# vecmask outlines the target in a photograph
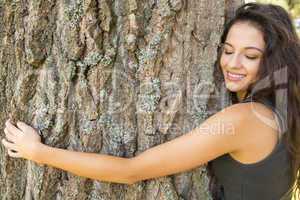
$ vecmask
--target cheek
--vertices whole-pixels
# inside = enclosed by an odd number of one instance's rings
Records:
[[[220,61],[220,65],[222,70],[224,70],[228,59],[227,60],[226,56],[221,56]]]
[[[255,80],[257,76],[259,69],[259,62],[249,62],[246,64],[245,62],[245,65],[244,65],[247,71],[247,74],[250,75],[252,80]]]

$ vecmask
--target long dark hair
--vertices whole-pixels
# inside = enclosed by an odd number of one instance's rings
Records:
[[[283,117],[286,127],[282,132],[284,141],[287,145],[288,151],[292,159],[291,165],[295,182],[292,188],[294,192],[293,196],[300,198],[300,194],[295,192],[296,190],[300,191],[300,178],[299,174],[300,162],[300,81],[300,45],[299,38],[296,32],[289,14],[280,6],[269,4],[249,3],[243,5],[237,9],[234,16],[225,26],[220,43],[223,44],[231,27],[238,22],[244,22],[252,25],[262,32],[266,46],[259,68],[258,75],[259,80],[249,86],[248,91],[253,101],[258,101],[262,99],[267,99],[279,110]],[[216,63],[216,69],[220,70],[220,60],[222,52],[222,46],[220,46]],[[210,187],[215,200],[217,195],[213,178]],[[235,97],[232,102],[236,102],[236,94],[230,91],[231,96]],[[210,162],[208,168],[211,174]]]

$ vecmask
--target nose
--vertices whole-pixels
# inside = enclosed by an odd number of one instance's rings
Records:
[[[234,54],[232,54],[228,59],[227,66],[230,68],[241,68],[242,64],[240,56],[240,54],[236,53]]]

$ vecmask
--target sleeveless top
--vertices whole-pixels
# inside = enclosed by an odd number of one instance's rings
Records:
[[[225,154],[211,161],[210,162],[212,171],[216,178],[218,193],[222,195],[216,200],[281,200],[279,199],[292,200],[291,195],[289,191],[292,187],[294,181],[292,177],[291,158],[284,141],[281,136],[276,146],[270,154],[262,160],[255,163],[244,164],[235,159],[229,154]],[[260,102],[272,109],[280,120],[279,121],[281,131],[285,125],[281,114],[273,106],[270,101],[266,100],[260,101]],[[241,102],[250,102],[251,98],[248,97]]]

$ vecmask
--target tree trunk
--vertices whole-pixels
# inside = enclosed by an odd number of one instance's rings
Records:
[[[197,126],[210,115],[222,107],[226,94],[219,91],[214,83],[222,81],[214,78],[214,65],[217,47],[224,23],[226,10],[233,5],[225,0],[67,0],[0,0],[0,125],[2,129],[1,140],[4,136],[3,131],[4,122],[11,116],[13,120],[21,120],[41,130],[46,144],[56,147],[79,151],[100,153],[125,157],[132,157],[154,146],[184,134]],[[133,185],[118,184],[87,179],[47,166],[40,166],[30,161],[10,158],[1,144],[0,151],[0,199],[11,200],[67,200],[72,199],[150,200],[154,199],[169,200],[184,199],[189,200],[210,199],[208,188],[208,178],[205,166],[174,175],[140,182]]]

